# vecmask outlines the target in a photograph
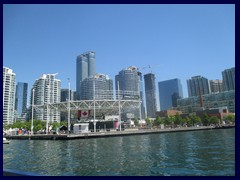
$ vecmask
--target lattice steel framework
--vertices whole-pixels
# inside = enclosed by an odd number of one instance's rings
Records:
[[[119,104],[120,103],[121,112],[126,112],[130,111],[134,109],[138,109],[140,107],[141,103],[141,101],[139,100],[95,100],[95,107],[96,113],[102,113],[106,115],[109,114],[116,114],[118,112]],[[94,100],[81,100],[77,101],[70,101],[70,109],[71,111],[82,110],[93,110],[94,108]],[[67,111],[68,109],[68,101],[64,102],[48,104],[48,108],[51,110],[63,111]],[[47,108],[47,104],[43,104],[45,105],[34,105],[33,108],[38,111],[42,111]]]

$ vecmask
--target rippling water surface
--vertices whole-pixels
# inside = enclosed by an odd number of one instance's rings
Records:
[[[99,138],[95,139],[64,140],[11,140],[10,144],[3,144],[3,168],[38,173],[38,174],[58,176],[66,176],[70,175],[77,176],[122,176],[126,175],[131,176],[139,176],[143,175],[158,176],[169,176],[210,175],[226,175],[230,176],[235,175],[235,129],[224,129],[220,130],[212,130],[185,132],[128,136],[122,137]]]

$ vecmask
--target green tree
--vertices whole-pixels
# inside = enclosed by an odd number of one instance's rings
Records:
[[[209,123],[212,124],[216,124],[214,125],[219,124],[219,118],[216,116],[213,116],[209,117]]]
[[[225,116],[224,119],[226,122],[227,123],[235,123],[235,115],[231,114],[229,114]]]
[[[157,126],[158,126],[164,123],[164,121],[160,118],[162,117],[158,116],[157,117],[154,121],[154,125]]]
[[[164,125],[165,125],[169,126],[171,123],[171,119],[169,117],[165,117],[164,120]]]
[[[145,119],[145,120],[148,126],[149,125],[151,124],[151,120],[148,118]]]
[[[60,126],[60,123],[56,122],[52,122],[54,123],[50,124],[54,127],[51,129],[56,130],[56,128]]]
[[[60,124],[60,126],[67,126],[67,122],[65,121],[61,121]]]
[[[176,119],[175,116],[171,115],[170,114],[169,118],[171,126],[174,127],[176,123]]]
[[[204,126],[208,126],[210,123],[210,118],[205,112],[202,118],[202,122]]]
[[[178,125],[182,125],[183,120],[181,116],[180,117],[179,113],[176,114],[174,120],[175,118],[175,124]]]
[[[202,122],[200,117],[195,115],[193,115],[193,123],[198,125],[199,124]]]
[[[189,116],[188,116],[184,118],[184,120],[188,127],[192,126],[192,121]]]
[[[136,117],[134,120],[134,122],[135,126],[139,126],[139,121]]]

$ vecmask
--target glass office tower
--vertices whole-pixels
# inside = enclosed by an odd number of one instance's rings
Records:
[[[26,116],[27,110],[27,97],[28,83],[20,82],[18,82],[16,86],[15,103],[15,110],[17,111],[18,115],[19,116],[24,117],[22,116]]]
[[[175,78],[177,79],[174,79],[158,82],[159,93],[160,109],[163,110],[167,110],[172,107],[174,107],[176,103],[173,102],[176,102],[178,98],[179,99],[183,98],[183,93],[182,86],[180,80],[180,79]]]
[[[157,106],[156,99],[156,92],[155,79],[155,75],[151,73],[144,75],[145,92],[146,103],[147,117],[154,118],[156,117]]]
[[[86,52],[78,56],[77,55],[76,64],[76,84],[77,98],[80,99],[81,99],[81,82],[85,79],[94,75],[95,75],[96,72],[95,67],[95,52],[91,51],[87,52]]]

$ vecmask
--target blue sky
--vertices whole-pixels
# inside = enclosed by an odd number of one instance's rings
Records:
[[[68,88],[68,83],[67,78],[71,78],[71,88],[75,90],[76,86],[76,56],[90,50],[96,51],[96,71],[110,76],[110,78],[115,79],[115,75],[122,69],[132,65],[139,67],[143,74],[151,72],[156,73],[156,82],[177,78],[181,80],[183,88],[184,97],[188,97],[187,86],[186,80],[194,76],[199,75],[206,77],[210,80],[215,79],[222,79],[221,71],[235,66],[235,6],[230,4],[214,5],[169,5],[165,4],[151,5],[85,5],[81,4],[77,5],[28,5],[22,4],[18,5],[3,5],[3,65],[12,69],[16,74],[16,78],[17,82],[28,82],[30,90],[35,80],[45,73],[60,73],[55,77],[61,80],[62,88]],[[143,68],[150,65],[151,68]]]

